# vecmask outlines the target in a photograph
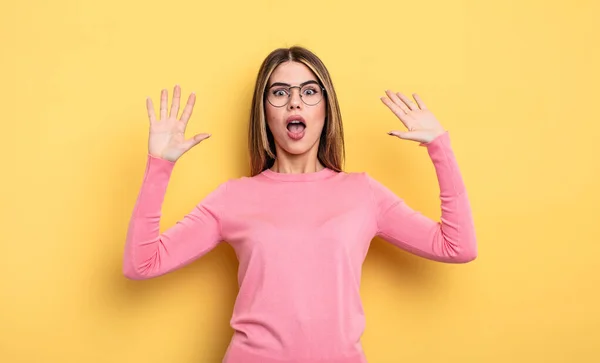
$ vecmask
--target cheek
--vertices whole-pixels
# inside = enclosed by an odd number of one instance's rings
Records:
[[[267,106],[265,106],[265,114],[266,122],[270,130],[271,129],[272,131],[273,127],[273,123],[274,119],[273,111]]]
[[[265,115],[267,124],[272,131],[275,125],[277,125],[277,121],[281,118],[280,111],[279,109],[274,109],[273,107],[269,105],[265,105]]]
[[[322,129],[326,115],[326,107],[323,105],[319,106],[321,107],[316,108],[311,116],[312,120],[318,120],[320,128]]]

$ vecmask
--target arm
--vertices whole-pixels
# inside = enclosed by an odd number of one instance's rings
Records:
[[[223,198],[225,191],[226,183],[222,184],[215,190],[194,207],[192,211],[174,225],[161,234],[160,229],[161,208],[166,192],[167,187],[175,162],[153,156],[148,153],[145,173],[140,191],[130,219],[125,246],[123,265],[123,273],[128,278],[138,280],[159,276],[183,266],[202,256],[214,248],[222,239],[219,217],[222,210]]]
[[[430,142],[419,144],[427,149],[435,168],[440,188],[441,212],[441,221],[437,222],[426,217],[419,212],[413,210],[400,198],[380,183],[367,176],[373,195],[377,224],[377,231],[376,235],[399,247],[422,257],[437,261],[451,263],[464,263],[474,260],[477,256],[477,246],[475,230],[469,201],[454,153],[451,148],[449,134],[445,132]]]

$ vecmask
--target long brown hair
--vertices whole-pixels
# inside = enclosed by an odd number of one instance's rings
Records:
[[[258,72],[252,102],[249,126],[248,141],[251,176],[255,176],[274,164],[276,151],[274,139],[266,121],[264,104],[265,100],[265,91],[269,78],[277,66],[288,61],[303,63],[317,76],[318,80],[325,89],[326,115],[324,126],[320,137],[318,153],[318,160],[326,167],[336,171],[342,171],[345,155],[344,137],[341,114],[337,98],[329,72],[321,60],[312,52],[305,48],[298,46],[294,46],[290,48],[279,48],[271,52],[264,60]]]

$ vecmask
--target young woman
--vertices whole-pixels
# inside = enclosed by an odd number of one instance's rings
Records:
[[[225,181],[201,201],[183,218],[164,232],[159,232],[161,209],[170,176],[177,160],[187,151],[211,135],[202,133],[186,140],[184,133],[193,110],[195,95],[191,94],[179,119],[180,88],[175,86],[171,108],[167,111],[167,90],[162,91],[158,121],[151,100],[147,100],[150,129],[146,170],[126,238],[123,272],[129,279],[148,279],[174,270],[202,256],[224,240],[233,247],[239,260],[239,291],[231,321],[234,333],[223,363],[366,363],[360,340],[365,324],[359,292],[361,267],[372,239],[377,235],[402,249],[429,259],[449,263],[465,263],[477,258],[477,242],[467,193],[446,131],[417,94],[414,102],[403,94],[387,91],[382,101],[402,122],[408,131],[391,131],[390,135],[415,142],[426,149],[435,167],[440,189],[441,222],[434,221],[413,210],[400,198],[366,173],[347,173],[342,171],[344,144],[341,115],[332,81],[326,68],[317,56],[303,47],[274,50],[262,63],[256,81],[249,127],[250,176]]]

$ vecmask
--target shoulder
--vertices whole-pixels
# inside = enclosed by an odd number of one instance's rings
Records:
[[[338,173],[344,178],[355,181],[363,183],[368,182],[374,178],[367,172],[365,171],[353,171],[345,172],[347,171],[343,171]]]
[[[376,199],[380,196],[389,196],[393,193],[389,187],[378,179],[368,172],[364,171],[359,171],[357,172],[347,173],[349,179],[354,180],[363,190],[371,196]]]
[[[227,188],[233,189],[244,188],[250,187],[261,183],[262,176],[260,174],[255,176],[244,176],[246,175],[241,176],[231,177],[224,181],[223,184],[227,186]]]
[[[252,191],[256,191],[260,188],[265,184],[260,175],[255,176],[238,176],[230,177],[221,182],[216,188],[222,193],[220,194],[227,195],[230,199],[232,195],[234,199],[241,194],[249,193],[247,192]]]
[[[369,173],[365,171],[343,171],[338,173],[339,180],[346,184],[347,183],[353,184],[355,188],[359,189],[363,189],[366,191],[370,192],[371,188],[372,188],[374,183],[377,183],[373,177]]]

